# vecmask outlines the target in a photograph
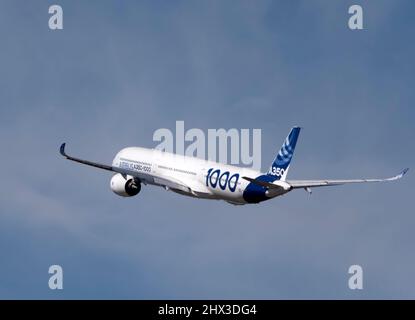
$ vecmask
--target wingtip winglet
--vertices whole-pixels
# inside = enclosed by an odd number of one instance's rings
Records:
[[[394,179],[394,180],[399,179],[400,179],[406,174],[409,169],[410,168],[406,168],[400,172]]]
[[[65,157],[66,157],[65,149],[66,143],[62,143],[60,147],[60,154]]]

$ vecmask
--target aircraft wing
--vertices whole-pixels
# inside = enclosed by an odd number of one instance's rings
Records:
[[[60,154],[67,159],[70,160],[87,165],[102,169],[110,171],[114,171],[112,166],[110,166],[94,162],[73,157],[68,155],[65,151],[65,149],[66,143],[63,143],[60,147]]]
[[[152,177],[151,175],[141,172],[139,172],[122,168],[115,167],[108,165],[81,159],[79,158],[73,157],[69,155],[65,152],[65,148],[66,144],[64,142],[60,147],[60,154],[67,159],[73,161],[101,169],[118,173],[125,175],[130,175],[138,178],[142,181],[144,182],[151,181]]]
[[[397,175],[393,177],[381,179],[361,179],[339,180],[287,180],[286,182],[293,188],[307,188],[327,186],[344,185],[342,184],[356,183],[377,182],[392,181],[397,180],[403,177],[410,168],[407,168]]]

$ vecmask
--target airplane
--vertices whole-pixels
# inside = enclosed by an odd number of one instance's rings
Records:
[[[141,184],[159,186],[179,194],[197,198],[222,200],[235,205],[258,203],[280,196],[297,189],[304,189],[311,194],[311,188],[327,186],[334,186],[352,183],[358,183],[392,181],[402,178],[408,170],[408,167],[394,177],[382,179],[322,180],[290,180],[286,178],[294,152],[301,128],[293,127],[271,165],[267,173],[262,173],[255,170],[215,162],[198,158],[170,153],[159,150],[136,147],[127,147],[117,153],[111,165],[102,164],[69,156],[65,151],[65,142],[60,146],[60,154],[67,159],[80,163],[115,173],[110,181],[110,187],[115,194],[124,197],[136,196],[141,190]]]

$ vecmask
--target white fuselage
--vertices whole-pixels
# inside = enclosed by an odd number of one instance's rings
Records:
[[[111,166],[129,170],[132,175],[135,173],[146,174],[145,178],[140,180],[145,184],[149,184],[163,186],[167,190],[171,190],[186,195],[200,198],[217,199],[221,199],[234,204],[243,204],[247,203],[244,193],[247,188],[251,183],[243,178],[244,176],[254,179],[262,174],[255,170],[228,165],[202,159],[169,153],[154,149],[149,149],[137,147],[130,147],[122,150],[116,155]],[[282,194],[281,192],[273,194],[267,191],[266,198],[271,198]],[[285,182],[281,181],[277,183],[289,191],[290,187]]]

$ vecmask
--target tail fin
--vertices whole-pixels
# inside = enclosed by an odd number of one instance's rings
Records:
[[[284,142],[282,146],[272,164],[267,174],[267,175],[272,176],[274,180],[280,180],[285,181],[289,167],[293,156],[297,141],[300,131],[301,127],[293,127]]]

